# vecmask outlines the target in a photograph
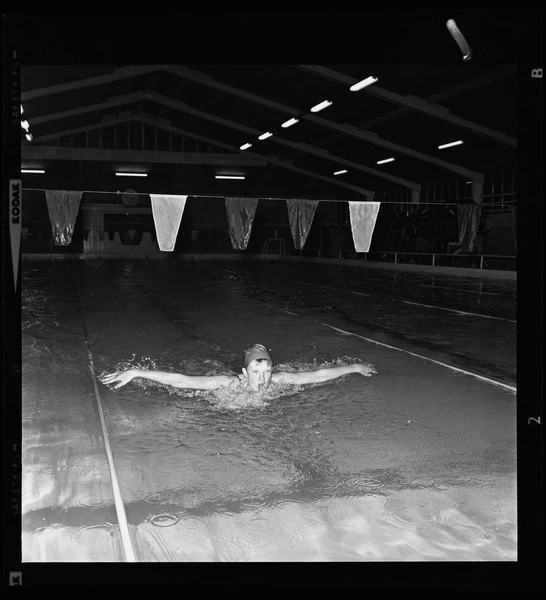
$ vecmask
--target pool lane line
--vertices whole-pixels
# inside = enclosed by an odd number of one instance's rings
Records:
[[[279,308],[272,305],[268,303],[254,299],[254,301],[264,305],[274,310],[279,310]],[[288,309],[281,308],[280,310],[281,310],[287,313],[292,316],[300,317],[301,315],[292,312],[287,310]]]
[[[129,530],[123,501],[122,500],[121,493],[109,437],[95,374],[93,358],[89,345],[88,336],[80,290],[76,264],[74,263],[76,271],[76,279],[81,309],[82,323],[84,334],[84,340],[88,356],[90,371],[102,429],[105,448],[107,456],[110,472],[115,506],[119,524],[122,543],[125,558],[127,562],[136,562],[136,557]]]
[[[516,323],[516,321],[508,319],[486,315],[476,313],[472,313],[458,310],[441,307],[402,300],[393,299],[394,301],[398,301],[430,308],[435,308],[441,310],[451,311],[460,314],[476,316],[485,318],[503,320],[510,322]],[[324,289],[332,289],[340,292],[339,288],[324,285],[320,285],[317,287]],[[372,294],[354,291],[351,291],[353,294],[366,297],[368,297]],[[295,283],[302,283],[306,285],[311,285],[303,282],[292,280]],[[474,293],[482,293],[483,292],[476,292],[471,290],[462,290],[465,291],[470,291]],[[427,286],[430,287],[442,287],[440,286]],[[447,289],[458,289],[456,288],[444,288]],[[492,294],[496,296],[501,294]],[[422,286],[426,284],[418,284]]]
[[[420,355],[416,353],[365,337],[355,333],[346,331],[315,319],[312,320],[345,335],[349,335],[360,338],[371,343],[385,347],[394,350],[402,352],[447,368],[456,372],[471,376],[481,380],[503,388],[515,393],[517,392],[517,388],[477,374],[453,366],[431,358]],[[282,311],[299,318],[307,319],[306,316],[291,312],[284,308],[280,308]],[[272,309],[279,310],[279,308],[262,301],[253,300]]]
[[[417,284],[420,285],[418,286],[435,288],[452,290],[461,291],[472,293],[492,295],[494,295],[499,296],[503,294],[498,293],[488,292],[475,290],[471,290],[462,288],[456,288],[447,286],[443,286],[430,284]]]
[[[409,354],[410,355],[424,360],[429,361],[457,372],[468,375],[509,390],[513,392],[517,392],[517,388],[477,374],[453,366],[406,350],[365,337],[355,333],[346,331],[323,322],[317,321],[321,324],[343,334],[357,337],[369,342],[391,349]],[[305,318],[304,316],[293,313],[285,309],[280,309],[293,316]],[[271,308],[276,308],[271,305],[265,304]]]
[[[477,313],[473,313],[459,310],[446,308],[433,305],[424,304],[405,300],[400,300],[400,302],[413,305],[442,310],[453,312],[459,314],[480,317],[490,319],[500,320],[509,322],[513,323],[517,323],[517,321],[505,318],[503,318],[487,315]]]
[[[115,504],[120,530],[123,548],[125,556],[127,562],[136,562],[136,558],[129,530],[123,501],[121,495],[120,487],[109,438],[106,422],[103,411],[95,375],[92,354],[88,349],[89,365],[92,376],[92,380],[102,428],[105,447],[108,459]]]
[[[484,318],[500,320],[515,323],[517,323],[517,321],[509,319],[469,312],[441,307],[435,305],[431,305],[392,298],[393,301],[425,307],[448,311],[463,315],[476,316]],[[317,287],[324,289],[331,289],[341,291],[339,288],[324,285],[320,285]],[[350,293],[361,296],[368,297],[372,294],[355,291]],[[306,285],[311,285],[304,282],[293,280],[294,283],[302,283]],[[442,287],[440,286],[429,286],[432,287]],[[456,288],[445,288],[448,289],[458,289]],[[467,292],[472,290],[463,290]],[[473,292],[477,294],[482,292]],[[426,284],[418,284],[422,286]]]
[[[308,286],[312,285],[313,284],[307,282],[296,280],[290,280],[294,283],[301,284]],[[324,289],[332,289],[338,291],[339,291],[339,288],[331,286],[321,285],[317,286]],[[364,296],[370,296],[370,294],[361,292],[352,291],[352,293],[357,295]]]
[[[429,361],[457,372],[465,374],[504,388],[513,392],[517,392],[517,388],[480,375],[453,366],[406,350],[365,337],[355,333],[346,331],[325,323],[321,323],[321,324],[334,330],[344,334],[354,336],[375,344],[391,349],[399,351],[424,360]]]

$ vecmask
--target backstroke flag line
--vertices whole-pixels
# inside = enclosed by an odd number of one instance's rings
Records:
[[[79,191],[61,190],[45,190],[46,199],[52,230],[55,245],[62,246],[67,246],[71,243],[75,225],[83,192]]]
[[[351,226],[354,244],[356,252],[368,252],[369,250],[376,221],[378,212],[380,207],[380,202],[349,202]]]
[[[286,200],[288,212],[291,231],[295,248],[299,250],[303,249],[310,230],[318,203],[318,201],[306,200]]]
[[[247,247],[258,202],[258,199],[250,198],[245,198],[225,197],[225,203],[228,220],[231,243],[233,249],[245,250]]]
[[[152,209],[158,244],[161,251],[173,251],[175,247],[177,236],[188,195],[158,195],[150,194],[151,199]]]

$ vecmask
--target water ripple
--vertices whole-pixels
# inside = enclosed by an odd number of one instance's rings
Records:
[[[148,521],[157,527],[169,527],[175,525],[179,521],[179,517],[169,514],[161,514],[153,517]]]
[[[379,518],[379,522],[389,528],[397,530],[407,530],[405,531],[415,530],[417,526],[410,516],[405,515],[405,509],[399,509],[398,511],[381,515]]]

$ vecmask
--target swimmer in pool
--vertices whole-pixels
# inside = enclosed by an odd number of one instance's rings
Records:
[[[270,383],[291,384],[301,385],[326,382],[351,373],[358,373],[364,376],[370,376],[376,372],[373,367],[360,363],[322,368],[313,371],[291,372],[272,372],[273,361],[269,352],[266,347],[260,344],[256,344],[245,351],[242,374],[233,375],[191,376],[179,373],[131,369],[101,376],[102,383],[107,385],[116,383],[114,389],[122,387],[137,377],[178,388],[204,390],[215,390],[232,384],[237,380],[255,392],[263,393],[269,387]]]

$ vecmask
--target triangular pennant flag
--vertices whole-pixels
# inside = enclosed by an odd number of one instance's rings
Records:
[[[465,253],[470,253],[473,251],[481,214],[481,206],[474,204],[458,204],[458,211],[459,245],[460,252]]]
[[[55,245],[64,246],[70,245],[79,209],[81,199],[83,192],[79,191],[55,190],[45,190],[46,198],[53,236]]]
[[[151,200],[152,210],[158,244],[161,251],[173,251],[176,243],[177,236],[188,195],[160,195],[150,194]]]
[[[291,230],[295,248],[300,250],[304,247],[314,216],[319,201],[305,200],[286,200]]]
[[[240,198],[226,197],[225,202],[228,219],[231,242],[233,249],[245,250],[247,247],[258,202],[258,199],[250,198]]]
[[[369,250],[376,221],[378,212],[380,207],[380,202],[349,202],[351,226],[355,250],[358,252],[368,252]]]

